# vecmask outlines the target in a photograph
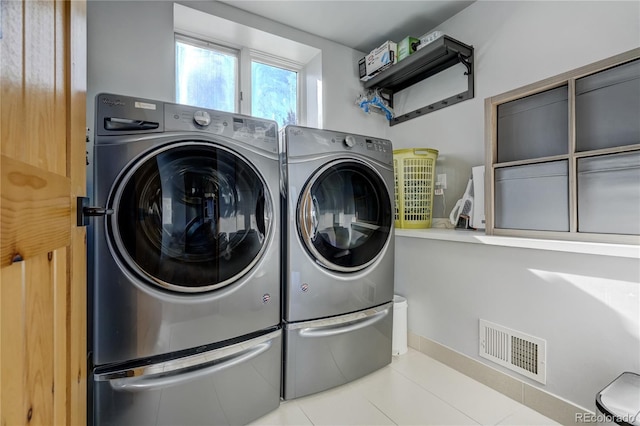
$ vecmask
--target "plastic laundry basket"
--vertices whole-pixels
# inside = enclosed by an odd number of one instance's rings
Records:
[[[407,228],[411,229],[431,227],[434,190],[435,169],[438,151],[434,149],[424,148],[394,150],[393,154],[394,160],[395,192],[395,228]]]

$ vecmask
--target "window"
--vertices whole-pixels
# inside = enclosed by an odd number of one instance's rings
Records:
[[[488,165],[487,192],[487,234],[640,244],[640,115],[640,48],[611,58],[486,100],[486,116]]]
[[[230,112],[238,112],[238,77],[239,51],[193,39],[182,37],[176,37],[176,99],[177,103]]]
[[[287,69],[278,67],[255,61],[252,61],[251,68],[251,114],[257,117],[275,120],[280,128],[290,124],[297,124],[297,95],[298,91],[297,86],[297,72]]]
[[[176,34],[176,99],[178,103],[231,112],[236,112],[276,121],[281,128],[289,124],[297,124],[299,115],[299,68],[298,64],[248,49],[235,49]],[[240,77],[244,75],[250,78]]]

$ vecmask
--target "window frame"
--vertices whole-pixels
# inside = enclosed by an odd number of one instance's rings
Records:
[[[620,54],[508,92],[485,99],[485,195],[486,235],[582,241],[589,242],[629,244],[640,244],[640,235],[609,234],[578,232],[578,224],[577,163],[579,159],[601,155],[640,151],[640,143],[601,149],[578,151],[576,144],[576,114],[575,110],[576,92],[576,80],[634,60],[640,60],[640,47]],[[495,174],[497,169],[514,166],[539,164],[559,160],[568,161],[569,231],[548,231],[500,228],[495,228]],[[567,154],[498,163],[498,106],[502,104],[557,88],[562,86],[568,86],[568,116],[569,122],[567,138],[568,150]]]

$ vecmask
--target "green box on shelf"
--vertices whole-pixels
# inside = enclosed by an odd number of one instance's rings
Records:
[[[417,47],[419,43],[419,39],[414,37],[409,36],[400,41],[397,46],[398,50],[398,62],[406,58],[410,55],[417,50]]]

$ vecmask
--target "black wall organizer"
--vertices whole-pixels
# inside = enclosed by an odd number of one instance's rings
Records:
[[[459,63],[463,64],[468,70],[464,73],[467,77],[467,90],[460,93],[394,118],[390,122],[390,126],[421,116],[474,97],[473,47],[460,42],[448,36],[444,35],[411,55],[400,62],[381,72],[377,75],[364,83],[364,89],[379,89],[392,108],[394,93],[404,89],[451,67]]]

